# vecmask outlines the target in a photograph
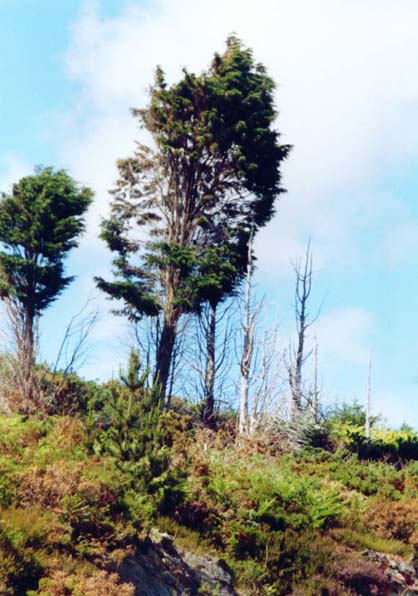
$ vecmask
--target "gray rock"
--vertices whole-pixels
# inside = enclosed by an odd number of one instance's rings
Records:
[[[383,596],[418,596],[418,574],[414,567],[407,562],[397,557],[392,557],[384,553],[367,550],[360,553],[365,557],[375,562],[387,575],[389,585],[387,590]]]
[[[123,580],[132,583],[135,587],[135,596],[195,596],[200,595],[215,596],[238,596],[233,587],[233,579],[232,572],[224,560],[215,557],[198,555],[188,552],[183,552],[176,548],[173,537],[153,530],[149,538],[140,545],[135,556],[125,559],[118,571]]]

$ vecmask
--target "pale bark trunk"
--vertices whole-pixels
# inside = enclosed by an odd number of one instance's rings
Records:
[[[241,379],[240,400],[240,405],[239,428],[239,433],[242,434],[248,432],[248,401],[249,387],[248,376],[243,375]]]
[[[318,343],[315,337],[314,360],[314,382],[312,398],[312,413],[314,421],[317,422],[319,421],[319,397],[318,374]]]
[[[371,380],[372,358],[372,352],[370,352],[370,357],[369,361],[368,374],[367,398],[366,408],[365,425],[365,430],[366,438],[370,440],[371,434]]]
[[[248,247],[248,260],[245,287],[244,313],[243,330],[243,352],[240,365],[241,375],[240,400],[239,429],[239,434],[247,433],[249,430],[248,426],[249,422],[249,378],[253,353],[254,333],[254,321],[251,315],[251,289],[252,267],[252,237],[251,235]]]

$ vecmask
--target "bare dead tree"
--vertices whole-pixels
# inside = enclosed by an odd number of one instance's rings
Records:
[[[201,418],[204,423],[210,426],[214,422],[221,407],[231,405],[235,394],[234,378],[231,372],[235,366],[234,355],[234,342],[237,331],[237,300],[227,300],[217,305],[215,325],[211,319],[212,313],[209,303],[204,304],[197,316],[190,317],[183,339],[183,348],[181,361],[176,372],[176,388],[183,396],[187,397],[192,401],[199,401],[201,408]],[[212,342],[215,349],[208,356],[208,342]]]
[[[84,361],[88,350],[87,341],[100,316],[99,309],[87,310],[93,299],[89,298],[79,312],[72,316],[66,328],[53,368],[54,374],[59,370],[63,371],[64,376],[74,371],[76,367],[81,365]]]
[[[243,316],[241,342],[237,355],[240,366],[240,375],[239,392],[240,396],[239,433],[250,436],[273,427],[283,409],[284,387],[284,379],[281,372],[283,361],[283,353],[279,344],[279,325],[271,326],[269,317],[268,327],[265,326],[264,317],[266,310],[265,298],[257,299],[253,296],[248,297],[248,289],[246,287],[243,302]]]
[[[240,371],[241,375],[240,388],[239,427],[239,434],[249,433],[249,380],[252,361],[254,353],[254,344],[255,326],[258,309],[254,308],[252,297],[253,260],[252,251],[253,236],[251,233],[248,245],[248,254],[247,269],[245,277],[245,282],[242,329],[243,335],[243,347],[240,362]]]
[[[231,358],[233,343],[236,331],[234,324],[236,313],[236,301],[232,300],[215,306],[208,302],[202,309],[197,319],[197,344],[200,356],[201,368],[200,393],[202,397],[202,422],[207,425],[212,425],[224,394],[225,385],[232,365]]]
[[[26,340],[25,323],[18,308],[15,309],[13,301],[5,301],[6,313],[8,324],[8,331],[5,338],[8,344],[13,349],[2,356],[2,377],[0,381],[1,402],[8,403],[10,409],[27,414],[38,412],[53,412],[56,399],[65,383],[67,375],[81,364],[87,353],[87,340],[98,318],[98,311],[86,311],[91,300],[88,300],[82,309],[72,317],[65,331],[52,372],[57,382],[51,383],[49,368],[43,365],[35,366],[39,349],[39,340],[38,319],[33,327],[33,349],[26,349],[28,345]],[[60,375],[55,375],[60,368]]]
[[[89,349],[88,340],[94,328],[100,317],[100,314],[97,308],[88,310],[89,306],[94,299],[89,298],[79,312],[72,316],[65,330],[52,371],[54,377],[47,382],[48,377],[45,370],[39,369],[38,374],[38,382],[39,386],[38,391],[44,405],[49,411],[54,411],[58,404],[59,398],[66,384],[68,378],[76,369],[84,364]],[[65,396],[68,399],[70,395]]]
[[[367,439],[369,440],[371,435],[371,382],[372,360],[372,350],[370,350],[370,353],[368,369],[367,392],[365,424],[365,434]]]
[[[306,350],[307,332],[310,327],[314,324],[318,317],[321,309],[322,304],[313,318],[308,309],[312,288],[312,278],[313,274],[312,261],[312,254],[309,241],[307,248],[303,265],[299,261],[293,266],[296,278],[295,291],[295,300],[294,305],[297,336],[296,347],[290,346],[289,353],[286,364],[288,372],[288,376],[291,402],[290,407],[290,413],[291,417],[296,417],[300,415],[303,410],[308,404],[310,399],[305,393],[303,374],[303,367],[312,354],[312,350]]]
[[[204,378],[204,389],[202,415],[202,420],[206,425],[211,425],[214,419],[215,397],[216,357],[216,334],[217,312],[216,305],[209,303],[205,310],[207,315],[205,318],[199,317],[199,321],[202,327],[206,342],[206,362]]]
[[[279,355],[278,345],[279,331],[278,325],[271,329],[264,331],[261,342],[256,341],[258,345],[255,354],[253,367],[255,372],[251,381],[253,389],[250,401],[250,411],[249,434],[252,435],[270,418],[276,417],[278,412],[278,399],[281,394],[281,381],[280,368],[282,359]]]
[[[319,398],[320,394],[320,390],[318,382],[318,341],[315,335],[314,342],[314,353],[313,351],[314,359],[314,371],[313,386],[310,398],[310,402],[312,414],[314,421],[317,422],[319,421],[320,407],[320,400]]]
[[[261,314],[265,306],[265,299],[255,299],[253,295],[253,264],[252,245],[253,237],[251,233],[248,249],[247,270],[245,274],[242,310],[242,347],[239,358],[240,368],[239,434],[253,434],[259,426],[262,419],[266,416],[273,397],[277,398],[279,392],[277,390],[280,383],[279,367],[281,360],[277,352],[278,327],[265,331],[261,338],[260,330]],[[276,400],[276,409],[273,415],[277,415],[277,399]]]

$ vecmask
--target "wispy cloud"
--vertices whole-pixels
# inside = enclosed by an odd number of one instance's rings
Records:
[[[383,202],[377,189],[380,173],[417,157],[418,109],[418,67],[415,59],[418,49],[415,25],[418,14],[418,5],[410,0],[395,7],[389,1],[351,2],[322,0],[319,7],[306,0],[292,2],[261,0],[256,9],[253,2],[238,0],[205,2],[193,0],[162,0],[152,3],[124,2],[118,17],[100,18],[97,3],[88,3],[72,29],[72,41],[65,58],[68,75],[80,86],[77,100],[67,115],[68,127],[62,149],[62,157],[83,179],[90,180],[98,189],[98,199],[91,220],[91,236],[95,237],[98,214],[106,210],[107,190],[115,176],[114,161],[130,152],[139,133],[128,112],[129,107],[144,104],[155,65],[162,64],[171,80],[178,76],[182,65],[199,72],[206,66],[214,50],[222,49],[227,34],[235,30],[254,51],[278,83],[277,103],[280,110],[279,127],[287,141],[296,147],[285,168],[284,184],[290,193],[281,199],[276,219],[260,236],[258,243],[261,266],[276,273],[288,271],[288,256],[302,252],[308,235],[314,237],[317,262],[333,263],[345,261],[354,267],[361,262],[362,254],[353,250],[353,240],[372,209],[384,232],[398,211],[402,213],[405,199],[394,196],[391,203]]]

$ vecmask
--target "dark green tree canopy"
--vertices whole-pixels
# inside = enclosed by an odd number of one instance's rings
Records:
[[[264,225],[273,215],[275,198],[282,192],[280,166],[291,146],[281,144],[274,123],[276,116],[273,97],[275,85],[263,66],[255,63],[251,50],[244,47],[236,37],[229,37],[225,53],[216,54],[209,69],[198,76],[184,70],[182,80],[170,86],[166,82],[163,71],[158,67],[148,108],[132,111],[142,125],[153,137],[153,148],[138,143],[133,157],[118,161],[119,177],[114,190],[111,217],[103,224],[102,235],[111,250],[119,254],[114,261],[116,280],[111,283],[99,278],[98,285],[112,297],[124,301],[123,313],[133,317],[158,314],[170,298],[173,308],[179,312],[198,308],[200,302],[232,291],[246,265],[247,252],[246,247],[250,231]],[[147,237],[137,230],[146,227]]]
[[[29,310],[32,316],[37,316],[53,302],[74,277],[64,276],[63,260],[69,250],[77,245],[77,238],[84,229],[84,215],[94,195],[88,187],[80,188],[74,180],[63,170],[54,171],[51,167],[41,169],[37,169],[34,175],[25,177],[13,185],[12,194],[3,194],[0,203],[0,273],[0,290],[2,298],[8,298],[21,307]]]
[[[153,134],[156,143],[170,161],[174,159],[177,180],[173,183],[192,182],[187,190],[194,202],[205,201],[207,210],[222,201],[227,213],[237,210],[251,217],[256,225],[262,225],[272,216],[275,196],[283,190],[280,186],[280,163],[288,154],[291,146],[279,144],[279,133],[272,127],[276,116],[273,94],[275,87],[274,81],[267,75],[264,66],[254,63],[252,51],[244,47],[238,38],[231,36],[227,41],[227,49],[223,55],[216,54],[208,71],[199,76],[185,72],[180,82],[168,88],[162,70],[158,68],[150,106],[146,109],[133,111]],[[253,194],[249,200],[248,193]]]

